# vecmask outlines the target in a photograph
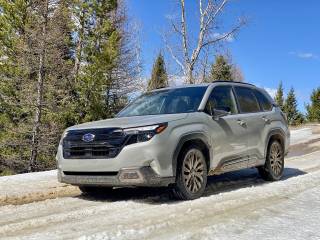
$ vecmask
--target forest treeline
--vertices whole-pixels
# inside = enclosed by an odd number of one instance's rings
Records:
[[[116,0],[18,0],[14,1],[0,0],[0,152],[0,174],[8,174],[54,168],[56,164],[54,158],[59,138],[66,127],[79,123],[111,117],[127,103],[128,93],[135,91],[139,84],[137,83],[138,65],[135,41],[133,34],[130,30],[125,13],[125,7]]]

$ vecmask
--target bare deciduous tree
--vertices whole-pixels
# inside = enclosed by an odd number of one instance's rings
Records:
[[[233,80],[234,81],[240,82],[244,82],[245,80],[244,74],[243,73],[240,67],[234,64],[232,67],[231,71]]]
[[[163,36],[165,43],[167,49],[174,60],[178,64],[186,78],[186,82],[191,84],[195,82],[193,74],[203,50],[206,48],[210,49],[220,43],[233,37],[246,22],[244,18],[239,18],[238,22],[228,31],[224,33],[219,33],[215,32],[219,27],[219,23],[218,19],[229,0],[199,0],[199,29],[195,41],[192,39],[190,31],[188,31],[186,14],[185,0],[179,0],[180,11],[181,13],[180,21],[178,22],[171,19],[170,21],[172,33],[180,39],[179,52],[176,51],[176,46],[173,47],[168,40],[168,35]]]

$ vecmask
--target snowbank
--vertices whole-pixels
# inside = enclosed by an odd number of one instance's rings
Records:
[[[50,198],[54,198],[60,196],[68,196],[73,195],[79,193],[78,189],[74,187],[70,186],[66,184],[62,184],[57,182],[57,174],[56,170],[51,170],[53,171],[48,171],[32,173],[20,174],[17,175],[0,177],[0,205],[9,204],[19,204],[42,200]]]

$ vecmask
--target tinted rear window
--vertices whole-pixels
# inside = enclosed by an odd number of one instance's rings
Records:
[[[251,113],[258,112],[260,111],[260,107],[256,98],[253,92],[250,88],[240,87],[235,87],[235,90],[237,97],[241,113]]]
[[[272,104],[266,96],[261,92],[257,90],[254,91],[254,92],[257,99],[261,107],[264,111],[271,111],[273,106],[272,105]]]

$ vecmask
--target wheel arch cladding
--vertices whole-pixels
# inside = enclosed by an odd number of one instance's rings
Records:
[[[200,147],[205,157],[208,169],[210,168],[210,164],[211,154],[210,150],[211,148],[208,142],[208,140],[207,136],[203,133],[191,133],[181,137],[176,147],[173,155],[172,162],[173,175],[176,176],[178,161],[181,151],[186,147],[191,145],[194,144]]]
[[[283,130],[281,129],[274,129],[270,131],[267,137],[266,145],[265,150],[265,156],[266,158],[268,148],[270,144],[273,140],[278,140],[280,143],[283,149],[284,152],[285,150],[285,134]]]

